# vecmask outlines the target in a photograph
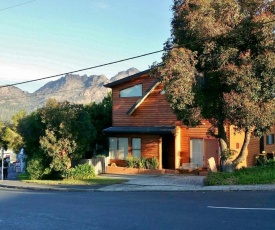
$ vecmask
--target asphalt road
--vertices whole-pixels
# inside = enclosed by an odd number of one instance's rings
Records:
[[[45,229],[75,229],[79,230],[84,229],[117,229],[122,230],[127,229],[169,229],[173,230],[180,229],[209,229],[213,230],[218,229],[236,229],[240,230],[245,229],[275,229],[275,193],[270,191],[238,192],[63,192],[12,190],[2,189],[0,192],[0,226],[1,230],[25,229],[29,230],[36,229],[42,230]]]

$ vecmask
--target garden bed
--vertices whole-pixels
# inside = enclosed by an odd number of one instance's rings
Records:
[[[111,166],[107,166],[107,173],[112,174],[152,174],[156,175],[165,174],[178,174],[177,170],[173,170],[159,169],[151,169],[135,168],[123,167]]]
[[[205,175],[203,170],[194,170],[190,171],[186,170],[182,170],[174,169],[176,170],[170,169],[149,169],[139,168],[121,167],[117,166],[114,164],[110,166],[107,166],[106,169],[106,173],[111,174],[150,174],[154,175],[169,174],[173,174],[200,175]]]

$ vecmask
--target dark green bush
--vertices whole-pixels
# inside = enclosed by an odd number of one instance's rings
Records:
[[[69,179],[90,179],[95,177],[96,176],[95,171],[93,166],[86,163],[85,164],[77,165],[76,167],[68,169],[66,177]]]
[[[62,171],[58,171],[52,170],[50,171],[48,172],[50,173],[44,173],[42,177],[42,180],[60,180],[64,178],[64,172]],[[50,169],[46,170],[48,169],[45,170],[47,171]]]
[[[27,167],[26,169],[29,175],[30,175],[30,179],[36,180],[38,179],[42,179],[42,178],[44,174],[45,168],[43,163],[43,159],[35,155],[33,155],[33,156],[30,160],[29,159],[27,163]]]
[[[270,159],[266,161],[264,165],[267,166],[275,167],[275,160],[271,159]]]

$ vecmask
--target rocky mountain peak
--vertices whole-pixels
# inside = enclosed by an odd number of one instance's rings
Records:
[[[47,83],[42,87],[37,90],[33,93],[29,93],[20,89],[16,87],[10,86],[11,87],[0,88],[0,98],[3,98],[0,101],[1,110],[0,111],[0,121],[10,121],[13,115],[22,110],[29,112],[33,111],[40,107],[44,106],[46,102],[49,98],[54,98],[59,101],[64,101],[66,100],[78,104],[88,104],[94,102],[98,103],[110,92],[109,88],[104,87],[105,84],[115,81],[136,73],[139,72],[136,68],[131,68],[127,70],[119,72],[109,80],[105,75],[94,75],[88,76],[86,75],[68,74],[62,77],[57,80],[51,81]]]
[[[121,71],[110,79],[110,83],[111,82],[118,80],[119,80],[128,76],[133,75],[139,72],[139,70],[135,68],[133,68],[133,67],[125,71]]]

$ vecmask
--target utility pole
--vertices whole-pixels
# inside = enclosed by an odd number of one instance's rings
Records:
[[[1,176],[2,182],[4,178],[3,177],[3,163],[4,165],[3,160],[4,153],[4,149],[2,146],[1,151],[1,157],[2,161],[0,162],[2,162],[1,169]]]

